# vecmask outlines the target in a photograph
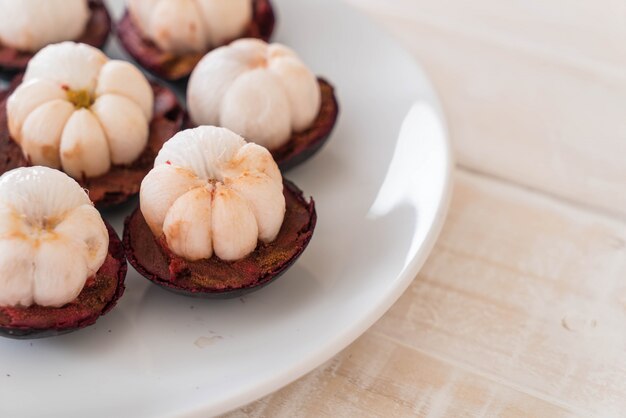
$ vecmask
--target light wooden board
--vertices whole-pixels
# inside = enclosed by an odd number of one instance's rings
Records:
[[[506,0],[348,0],[366,11],[402,42],[423,65],[434,82],[443,101],[458,159],[461,165],[593,207],[626,217],[626,10],[626,3],[622,0],[574,1]]]
[[[568,410],[528,395],[518,390],[500,385],[470,371],[463,370],[391,340],[377,333],[370,332],[329,363],[308,376],[278,393],[231,414],[230,417],[275,417],[279,418],[306,417],[346,417],[439,416],[468,417],[480,414],[487,416],[498,414],[514,417],[538,416],[542,415],[556,418],[570,416]]]
[[[279,392],[234,413],[230,417],[350,417],[354,416],[493,417],[621,416],[626,409],[626,225],[518,187],[466,172],[458,172],[450,215],[432,256],[407,292],[377,324],[354,344],[328,364]]]

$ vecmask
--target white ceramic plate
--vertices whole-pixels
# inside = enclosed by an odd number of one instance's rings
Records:
[[[29,341],[0,340],[0,416],[128,417],[161,416],[205,416],[221,413],[253,401],[293,381],[331,358],[371,326],[397,299],[412,281],[431,249],[442,225],[449,197],[451,160],[443,119],[430,83],[411,58],[363,17],[336,0],[275,0],[280,21],[276,39],[294,47],[316,72],[330,79],[336,87],[342,111],[332,139],[316,157],[286,175],[316,199],[319,221],[311,245],[293,268],[275,283],[244,298],[227,301],[203,300],[180,297],[150,284],[131,269],[127,278],[127,291],[116,308],[91,328],[53,339]],[[123,217],[132,209],[130,205],[107,215],[121,234]],[[119,53],[114,45],[110,53]]]

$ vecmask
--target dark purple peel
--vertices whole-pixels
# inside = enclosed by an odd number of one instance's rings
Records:
[[[102,0],[89,0],[89,7],[92,13],[86,27],[85,31],[81,37],[74,41],[91,45],[97,48],[103,48],[108,38],[112,25],[110,16]],[[10,73],[14,73],[24,71],[28,63],[35,53],[30,52],[20,51],[11,47],[0,45],[0,71]]]
[[[127,11],[116,26],[116,33],[123,47],[140,65],[157,76],[170,81],[180,80],[189,76],[202,57],[210,51],[179,56],[163,51],[151,41],[144,38],[139,29],[134,23]],[[268,41],[273,33],[275,22],[275,15],[270,0],[253,0],[253,19],[246,31],[239,38],[257,38]]]
[[[76,300],[60,308],[51,308],[34,305],[28,308],[0,307],[0,336],[16,339],[32,339],[49,337],[65,334],[94,324],[99,317],[109,312],[115,305],[124,292],[125,288],[124,282],[127,271],[127,264],[122,243],[112,227],[106,223],[109,234],[109,252],[104,264],[96,274],[94,278],[88,280],[84,288]]]
[[[185,113],[173,92],[164,86],[152,83],[155,98],[154,107],[154,114],[150,124],[150,131],[148,145],[142,154],[133,164],[126,166],[112,166],[110,171],[103,176],[85,179],[78,182],[85,188],[89,190],[90,198],[98,208],[105,208],[120,204],[128,200],[139,192],[141,182],[147,173],[152,169],[154,161],[163,144],[182,128],[185,117]],[[17,75],[12,82],[9,90],[0,101],[0,175],[14,168],[29,166],[29,161],[24,157],[20,147],[10,136],[8,125],[6,107],[6,98],[21,83],[21,75]]]
[[[233,262],[224,261],[214,256],[210,259],[190,262],[175,255],[169,251],[163,238],[155,239],[139,208],[125,220],[124,245],[129,262],[139,273],[154,283],[171,291],[189,296],[219,299],[224,299],[238,297],[264,287],[282,275],[304,251],[312,237],[317,219],[314,201],[306,201],[301,191],[291,182],[284,180],[284,193],[287,206],[287,210],[281,231],[275,241],[269,244],[259,243],[256,250],[244,259]]]

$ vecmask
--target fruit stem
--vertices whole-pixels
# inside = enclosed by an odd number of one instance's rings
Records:
[[[69,101],[74,105],[76,109],[88,108],[94,103],[93,99],[88,91],[84,89],[80,90],[68,90],[66,94]]]

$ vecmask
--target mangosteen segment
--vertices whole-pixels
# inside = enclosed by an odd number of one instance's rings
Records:
[[[99,208],[108,207],[122,203],[138,193],[143,179],[152,168],[156,157],[165,142],[181,130],[185,117],[185,113],[173,92],[165,87],[152,83],[155,100],[155,106],[153,118],[150,123],[148,145],[138,159],[128,166],[113,166],[107,174],[99,177],[86,179],[79,183],[89,191],[90,197]]]
[[[294,133],[287,143],[276,149],[270,151],[282,172],[286,171],[300,164],[311,157],[320,150],[329,138],[333,130],[339,115],[339,105],[332,85],[322,78],[318,78],[321,92],[321,105],[320,112],[310,128],[302,132]]]

